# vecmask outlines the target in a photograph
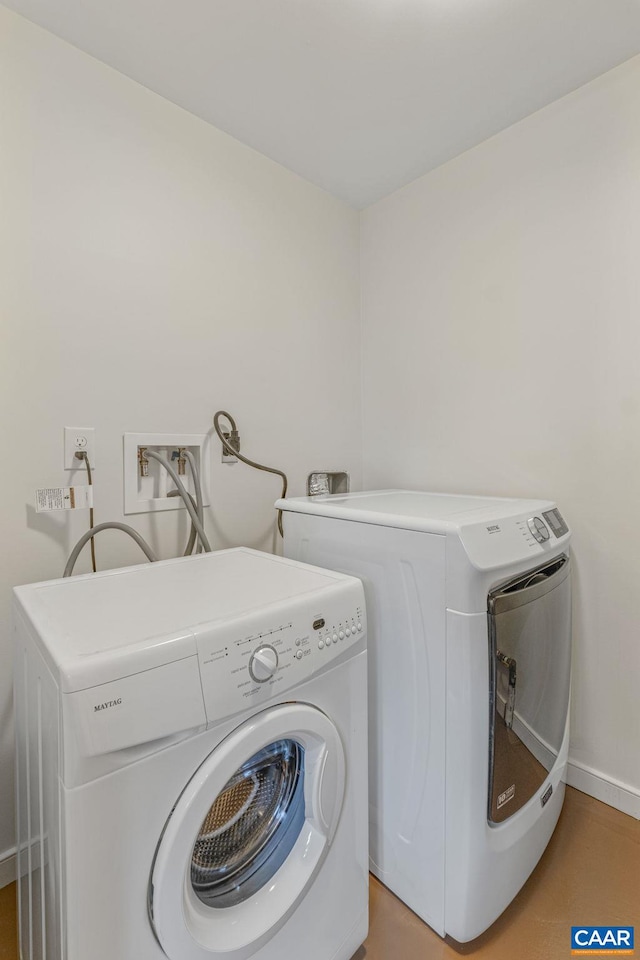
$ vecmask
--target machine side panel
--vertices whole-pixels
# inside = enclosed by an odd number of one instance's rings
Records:
[[[20,612],[15,610],[15,625],[17,641],[14,680],[14,697],[16,717],[17,790],[17,853],[18,899],[20,943],[23,957],[45,957],[49,960],[60,960],[64,956],[62,915],[63,871],[61,852],[59,777],[60,755],[60,717],[58,688],[47,666],[38,651]]]
[[[445,698],[444,681],[445,659],[445,536],[318,516],[289,513],[285,519],[285,556],[360,577],[363,582],[368,616],[369,686],[370,721],[369,728],[370,846],[371,871],[439,933],[444,933],[444,838]]]

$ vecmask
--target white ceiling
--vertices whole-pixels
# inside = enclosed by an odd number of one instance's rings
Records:
[[[9,7],[356,207],[363,207],[640,52],[640,0],[4,0]]]

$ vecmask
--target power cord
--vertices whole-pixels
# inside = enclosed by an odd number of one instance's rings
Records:
[[[93,487],[91,466],[86,451],[79,451],[75,453],[75,457],[80,460],[84,461],[87,473],[88,483],[89,487]],[[95,546],[95,538],[92,536],[90,540],[92,571],[97,572]],[[89,512],[89,527],[94,528],[94,516],[93,499]]]

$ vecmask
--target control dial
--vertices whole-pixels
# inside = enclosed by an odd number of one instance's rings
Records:
[[[276,650],[270,645],[262,645],[255,651],[251,657],[249,665],[249,671],[253,680],[259,683],[264,683],[273,677],[276,672],[278,665],[278,655]]]
[[[539,517],[535,516],[527,521],[528,526],[535,539],[540,543],[546,542],[550,537],[549,531],[543,520]]]

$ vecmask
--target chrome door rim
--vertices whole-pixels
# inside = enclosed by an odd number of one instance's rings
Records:
[[[267,883],[291,851],[304,822],[304,747],[291,738],[276,741],[263,748],[243,763],[218,794],[208,812],[192,850],[190,877],[194,893],[206,905],[219,909],[242,902]]]

